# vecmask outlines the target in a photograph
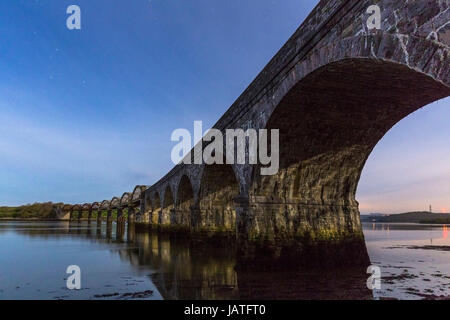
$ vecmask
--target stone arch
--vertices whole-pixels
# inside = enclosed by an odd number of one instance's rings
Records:
[[[83,215],[88,218],[90,218],[90,216],[92,205],[90,203],[86,203],[82,205],[81,217],[79,217],[80,220],[83,216]]]
[[[128,192],[125,192],[122,196],[120,200],[120,206],[123,208],[129,206],[132,198],[132,194]]]
[[[120,222],[124,223],[126,221],[126,217],[131,218],[129,217],[133,217],[134,220],[134,209],[132,206],[132,193],[126,192],[121,196],[120,203],[118,210],[117,221]]]
[[[120,207],[121,199],[117,197],[113,197],[110,202],[109,209],[116,209]]]
[[[110,202],[109,209],[108,207],[107,217],[108,219],[112,218],[114,209],[117,213],[120,209],[120,207],[121,199],[117,197],[113,197]]]
[[[99,208],[105,210],[107,210],[110,206],[110,201],[106,200],[105,200],[101,202]]]
[[[407,47],[399,35],[380,31],[374,34],[354,36],[332,42],[321,46],[295,65],[291,67],[285,76],[271,93],[269,109],[261,115],[255,125],[257,129],[266,128],[272,115],[286,97],[290,93],[313,74],[320,70],[327,69],[334,65],[345,64],[351,62],[369,62],[373,66],[384,63],[414,71],[446,86],[450,86],[450,68],[447,61],[450,56],[449,44],[444,44],[431,40],[414,36],[407,36]],[[368,81],[375,79],[369,64],[350,66],[352,70],[366,76]],[[353,79],[355,74],[347,72],[349,79]],[[389,66],[385,71],[390,73]]]
[[[234,200],[239,194],[240,190],[239,183],[232,166],[225,164],[205,165],[201,181],[199,196],[199,213],[198,222],[200,229],[231,232],[235,232],[236,224],[236,213]]]
[[[280,166],[278,174],[271,176],[260,176],[260,166],[254,166],[249,194],[250,202],[248,236],[281,244],[278,254],[301,238],[313,241],[349,239],[348,235],[363,239],[355,193],[364,164],[376,144],[392,126],[411,113],[432,102],[450,95],[450,74],[448,64],[443,61],[450,56],[448,48],[433,41],[411,37],[406,47],[398,36],[380,32],[374,35],[357,36],[324,46],[313,52],[305,61],[298,64],[279,86],[274,95],[274,103],[263,124],[263,128],[280,130]],[[349,260],[356,263],[369,260],[362,247],[348,246]]]
[[[174,210],[175,206],[174,198],[171,186],[169,185],[168,184],[164,190],[164,199],[160,217],[160,224],[163,225],[171,225],[176,223],[174,215]]]
[[[103,213],[105,210],[109,210],[110,205],[110,201],[106,200],[103,200],[99,205],[97,216],[97,221],[100,221],[102,219]]]
[[[99,213],[100,203],[98,202],[93,202],[90,207],[90,213],[88,219],[89,217],[89,220],[93,218],[98,218]]]
[[[75,218],[79,219],[82,212],[82,206],[78,204],[74,204],[71,209],[71,213],[70,215],[71,219],[75,219]]]
[[[177,224],[181,225],[181,226],[189,228],[191,225],[191,209],[195,204],[195,200],[193,188],[191,181],[187,175],[183,175],[180,180],[177,191],[176,200],[176,216]]]
[[[134,189],[131,196],[131,200],[132,202],[136,202],[140,200],[147,186],[139,185],[134,188]]]

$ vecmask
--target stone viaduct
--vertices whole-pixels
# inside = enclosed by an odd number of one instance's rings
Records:
[[[322,0],[293,35],[214,126],[223,132],[227,129],[280,129],[280,171],[274,176],[260,176],[259,165],[178,165],[151,187],[137,186],[133,192],[108,201],[63,208],[63,216],[80,217],[83,212],[106,211],[109,218],[114,209],[120,218],[127,211],[131,222],[135,215],[137,222],[163,230],[186,231],[192,234],[226,234],[235,237],[239,252],[239,259],[249,265],[270,261],[285,264],[307,264],[311,263],[365,265],[369,263],[364,241],[355,194],[362,169],[373,148],[391,127],[411,113],[432,102],[450,95],[450,0]],[[381,29],[368,30],[367,22],[370,16],[367,10],[373,4],[381,8]]]

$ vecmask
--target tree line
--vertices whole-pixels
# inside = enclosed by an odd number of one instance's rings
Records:
[[[0,218],[23,218],[28,219],[32,218],[45,219],[52,219],[56,218],[56,208],[65,205],[62,203],[58,203],[46,202],[44,203],[36,203],[15,207],[5,207],[7,206],[0,207]]]

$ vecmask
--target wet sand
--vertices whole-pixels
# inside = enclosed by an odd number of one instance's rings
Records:
[[[381,268],[381,290],[374,290],[375,299],[450,299],[450,239],[447,232],[447,225],[396,224],[363,224],[368,249],[372,263]]]

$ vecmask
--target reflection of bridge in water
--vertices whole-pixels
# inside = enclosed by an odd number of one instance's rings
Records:
[[[261,176],[259,165],[248,164],[218,165],[179,164],[151,187],[137,186],[134,191],[101,203],[68,206],[60,209],[60,218],[80,218],[85,212],[89,219],[95,210],[100,221],[105,211],[107,221],[116,213],[120,221],[126,212],[129,223],[136,219],[150,227],[178,232],[228,234],[235,237],[238,251],[237,260],[240,267],[273,265],[295,267],[306,264],[322,268],[324,256],[328,265],[368,267],[369,261],[361,226],[358,205],[355,195],[361,173],[366,161],[376,144],[397,122],[427,104],[450,95],[449,1],[403,1],[381,0],[375,2],[381,9],[381,29],[367,30],[368,8],[374,4],[374,0],[322,0],[294,34],[236,101],[213,127],[224,133],[226,129],[280,129],[280,170],[274,176]]]
[[[84,238],[85,241],[93,241],[112,247],[111,252],[119,254],[120,258],[140,270],[147,268],[151,270],[151,280],[165,299],[260,299],[271,298],[302,299],[325,298],[329,299],[350,298],[362,299],[371,297],[371,293],[366,286],[366,276],[362,276],[360,272],[349,270],[344,273],[327,272],[289,273],[251,272],[239,269],[235,270],[235,245],[232,241],[219,244],[196,243],[192,240],[178,237],[172,234],[136,230],[135,224],[111,222],[109,226],[104,222],[98,225],[94,222],[80,221],[66,221],[56,223],[50,227],[39,229],[36,225],[15,231],[34,237],[67,237]]]

